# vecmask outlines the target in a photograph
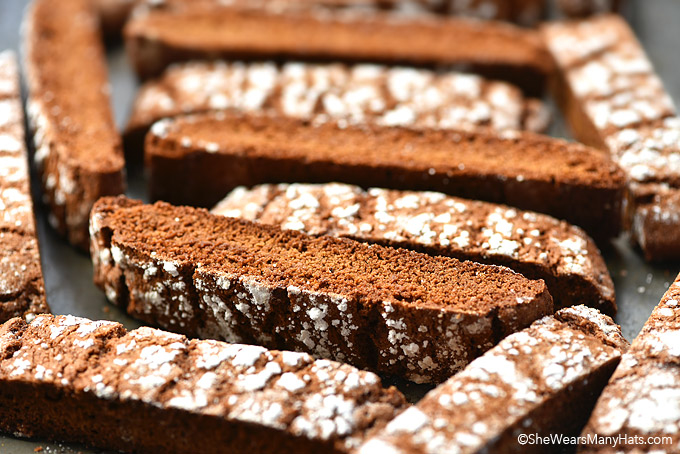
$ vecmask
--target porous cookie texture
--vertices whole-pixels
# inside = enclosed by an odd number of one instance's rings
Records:
[[[276,225],[284,229],[296,230],[313,235],[329,235],[382,244],[495,265],[505,265],[533,279],[544,279],[558,309],[582,303],[612,314],[616,311],[614,286],[603,259],[593,241],[580,229],[546,215],[518,210],[507,206],[456,198],[433,192],[401,191],[376,188],[364,190],[359,187],[337,183],[323,185],[297,184],[263,185],[249,190],[242,187],[235,189],[213,209],[212,213]]]
[[[124,161],[120,138],[115,128],[111,110],[104,52],[102,47],[97,15],[90,0],[62,0],[57,8],[50,0],[34,0],[27,11],[24,27],[25,63],[29,91],[28,114],[34,133],[35,153],[34,158],[42,183],[44,199],[49,209],[49,221],[70,243],[87,250],[89,210],[100,196],[120,194],[124,191]]]
[[[9,51],[0,52],[0,323],[8,320],[13,317],[32,317],[36,314],[50,312],[45,297],[45,292],[30,186],[30,178],[25,140],[24,120],[19,81],[19,69],[15,54]]]
[[[361,454],[390,454],[407,453],[438,454],[451,453],[466,454],[496,452],[508,453],[547,452],[544,445],[519,445],[517,436],[522,433],[547,436],[553,433],[569,436],[577,435],[585,423],[599,394],[628,346],[617,325],[608,317],[591,308],[576,305],[539,320],[523,331],[511,335],[469,365],[466,369],[428,393],[417,405],[406,410],[356,451]]]
[[[299,351],[420,382],[442,382],[507,335],[552,312],[552,300],[543,281],[530,281],[507,268],[480,264],[329,237],[313,237],[267,225],[213,215],[205,210],[158,203],[148,206],[121,197],[101,199],[92,211],[92,254],[95,270],[95,283],[105,291],[110,301],[127,309],[128,313],[146,322],[190,335]]]
[[[356,65],[330,64],[286,63],[281,66],[272,63],[208,62],[192,62],[171,66],[161,77],[143,84],[136,98],[125,132],[126,151],[141,153],[144,135],[155,121],[183,114],[229,109],[251,112],[266,110],[281,115],[321,122],[333,120],[348,124],[375,123],[379,125],[453,129],[491,128],[495,130],[530,130],[542,133],[548,126],[550,114],[541,101],[524,97],[519,89],[507,83],[487,80],[479,76],[450,71],[438,72],[423,69],[362,64]]]
[[[331,8],[318,2],[280,1],[269,2],[247,1],[225,2],[213,0],[166,0],[161,2],[155,1],[140,2],[124,30],[127,51],[138,74],[144,78],[157,75],[172,62],[209,58],[282,59],[290,59],[421,65],[466,65],[489,76],[516,82],[529,92],[541,94],[545,78],[553,68],[542,42],[535,30],[519,28],[506,23],[400,11],[387,11],[374,8]]]
[[[680,122],[674,104],[630,28],[620,17],[610,15],[585,21],[550,24],[543,28],[547,44],[557,63],[560,74],[555,92],[576,137],[583,142],[607,150],[626,173],[630,183],[631,202],[629,217],[634,239],[643,250],[647,259],[654,260],[672,259],[680,256],[680,239],[676,233],[680,228],[676,193],[680,188]]]
[[[403,396],[394,388],[384,389],[377,375],[327,360],[315,360],[308,354],[267,350],[261,347],[204,340],[189,340],[183,336],[145,327],[127,332],[119,323],[64,316],[39,315],[29,324],[19,319],[12,319],[0,327],[0,430],[24,437],[37,437],[83,443],[100,448],[149,453],[197,453],[348,452],[359,444],[370,431],[380,428],[406,406]]]
[[[319,124],[282,116],[218,112],[166,119],[156,123],[147,137],[145,148],[151,198],[178,204],[212,206],[234,187],[269,183],[292,182],[321,183],[337,181],[367,187],[381,187],[410,190],[430,190],[463,197],[511,205],[520,208],[549,214],[580,226],[597,239],[607,239],[619,233],[625,178],[623,172],[602,152],[582,145],[525,132],[509,131],[503,133],[416,129],[370,125],[342,125],[332,122]]]
[[[623,357],[619,366],[601,396],[582,435],[598,435],[603,437],[625,435],[619,438],[621,444],[615,448],[617,452],[678,452],[680,441],[680,281],[676,278],[632,344],[630,349]],[[579,452],[590,453],[610,453],[616,451],[605,445],[583,445]],[[651,441],[657,437],[670,437],[671,442]]]

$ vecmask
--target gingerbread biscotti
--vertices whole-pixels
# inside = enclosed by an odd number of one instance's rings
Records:
[[[507,266],[531,279],[544,279],[557,308],[585,304],[610,314],[616,313],[614,285],[596,245],[581,229],[545,215],[519,210],[506,206],[457,198],[433,192],[402,191],[373,188],[366,191],[356,186],[332,183],[322,185],[296,184],[264,185],[251,189],[237,188],[212,209],[212,213],[271,224],[317,236],[328,235],[351,238],[360,241],[382,244],[483,263]]]
[[[488,20],[500,20],[512,22],[527,26],[535,25],[544,15],[546,7],[544,0],[396,0],[267,0],[268,5],[319,5],[327,7],[340,8],[352,7],[372,10],[376,9],[397,11],[411,14],[418,13],[431,13],[447,15],[453,15]],[[258,4],[252,0],[236,0],[245,3]],[[230,1],[232,5],[235,0]]]
[[[600,398],[582,435],[588,441],[578,450],[583,453],[642,452],[677,452],[680,445],[680,355],[679,347],[680,329],[679,305],[680,297],[680,281],[676,278],[626,353]],[[614,436],[620,441],[615,450],[604,444],[596,444],[594,436],[605,437]],[[663,442],[661,437],[668,437]]]
[[[627,174],[631,196],[629,221],[635,239],[649,260],[662,260],[680,257],[680,242],[676,233],[680,228],[676,193],[680,188],[680,122],[675,107],[639,43],[624,20],[617,16],[611,15],[583,21],[550,24],[544,27],[544,36],[559,68],[560,77],[556,80],[555,93],[576,137],[582,142],[607,150]]]
[[[196,337],[220,339],[306,352],[419,382],[442,382],[505,336],[552,312],[552,300],[543,281],[531,281],[508,269],[329,237],[314,237],[261,224],[210,214],[207,210],[163,204],[145,205],[122,197],[101,199],[92,211],[92,252],[96,285],[105,290],[110,301],[126,309],[128,313],[148,323]]]
[[[553,316],[543,318],[524,330],[509,336],[458,374],[430,392],[415,406],[406,410],[357,450],[359,454],[388,453],[392,454],[499,453],[533,453],[552,452],[556,448],[537,443],[519,444],[517,435],[526,434],[542,437],[557,434],[565,437],[576,436],[585,424],[599,394],[606,384],[628,346],[618,326],[608,317],[591,308],[577,306],[559,311]]]
[[[332,7],[357,7],[371,9],[380,9],[401,11],[409,13],[431,13],[466,17],[489,20],[500,20],[513,22],[526,26],[534,26],[545,14],[545,0],[470,0],[463,2],[455,0],[307,0],[268,0],[268,3],[284,4],[289,3],[314,4]],[[114,35],[120,32],[134,5],[134,0],[96,0],[99,8],[104,30],[110,35]],[[245,4],[256,3],[251,0],[231,0],[230,3],[240,2]],[[156,4],[162,3],[156,0]]]
[[[580,17],[610,12],[619,10],[623,4],[623,0],[556,0],[557,5],[562,13],[571,17]]]
[[[45,291],[30,186],[30,175],[28,167],[28,155],[25,143],[24,120],[19,81],[19,69],[15,54],[9,51],[0,52],[0,323],[15,317],[25,317],[30,318],[36,314],[46,313],[50,311],[45,298]]]
[[[126,21],[134,5],[137,0],[93,0],[97,9],[102,29],[106,37],[114,37],[119,36]]]
[[[145,150],[151,198],[178,204],[212,206],[235,187],[277,182],[341,182],[362,186],[414,190],[431,190],[458,196],[505,204],[553,215],[580,226],[597,239],[606,239],[618,235],[625,181],[623,172],[602,152],[577,144],[523,132],[492,133],[432,130],[419,130],[371,125],[349,126],[332,123],[316,124],[288,117],[221,112],[163,120],[155,124],[147,138]]]
[[[497,130],[526,130],[541,132],[546,131],[551,115],[541,100],[524,97],[519,89],[507,83],[487,80],[479,76],[451,71],[438,72],[422,69],[361,64],[356,65],[289,63],[278,65],[270,63],[216,62],[192,62],[172,66],[160,77],[143,85],[136,97],[124,135],[126,152],[131,155],[141,155],[144,137],[154,122],[183,114],[230,109],[253,112],[265,110],[281,115],[321,122],[332,120],[353,124],[369,122],[389,126],[399,125],[425,128],[456,129],[491,128]]]
[[[655,184],[631,184],[631,192],[636,195],[636,203],[631,228],[632,235],[643,250],[646,258],[650,260],[673,260],[680,256],[680,229],[676,228],[680,223],[680,189],[665,183]],[[680,143],[680,121],[676,121],[679,140],[674,143]]]
[[[0,327],[0,430],[25,437],[36,437],[80,443],[106,449],[151,453],[204,453],[348,452],[364,439],[367,434],[381,427],[406,406],[403,396],[393,388],[383,388],[377,375],[327,360],[314,360],[308,354],[267,350],[261,347],[209,341],[189,340],[183,336],[145,327],[127,332],[120,323],[89,320],[71,316],[39,315],[30,324],[15,318]]]
[[[410,12],[430,12],[440,14],[446,14],[488,20],[501,20],[513,22],[526,26],[535,25],[545,15],[545,0],[468,0],[464,1],[454,0],[316,0],[301,0],[309,2],[345,6],[359,6],[366,7],[372,5],[379,8]]]
[[[142,2],[134,11],[124,30],[127,51],[138,74],[144,79],[156,75],[173,62],[207,58],[290,59],[419,65],[466,65],[489,76],[515,82],[532,94],[541,94],[545,77],[552,71],[552,65],[538,34],[533,30],[518,28],[506,23],[422,14],[414,14],[356,8],[330,8],[305,2],[237,2],[229,4],[215,0],[167,0],[163,2]]]
[[[115,128],[110,103],[106,68],[97,15],[90,0],[62,0],[55,8],[55,3],[48,0],[34,0],[27,11],[24,27],[25,62],[29,92],[28,116],[34,130],[35,160],[43,185],[43,195],[50,211],[49,218],[51,224],[74,245],[86,249],[88,244],[88,216],[93,203],[101,196],[120,194],[124,189],[124,161],[120,138]]]

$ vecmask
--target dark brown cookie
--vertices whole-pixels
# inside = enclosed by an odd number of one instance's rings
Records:
[[[579,452],[594,454],[621,452],[677,452],[680,440],[680,280],[676,278],[631,345],[599,399],[587,425],[582,434],[588,440]],[[597,443],[595,437],[614,437],[619,443],[613,448],[611,443]]]
[[[647,260],[664,260],[680,258],[680,212],[677,193],[680,188],[680,122],[674,104],[628,24],[620,16],[608,15],[593,19],[546,25],[543,30],[546,41],[559,69],[559,76],[555,79],[554,92],[576,138],[585,143],[607,151],[626,173],[629,182],[630,198],[628,221],[634,240],[642,249]]]
[[[71,316],[40,315],[29,324],[19,319],[10,320],[0,328],[0,430],[22,436],[74,442],[117,451],[173,454],[206,453],[348,452],[360,443],[370,431],[380,428],[406,405],[403,396],[394,388],[384,389],[377,375],[327,360],[315,360],[308,354],[267,350],[261,347],[192,340],[179,335],[144,327],[128,332],[118,322],[94,321]]]
[[[90,0],[62,0],[56,8],[54,2],[47,0],[35,0],[27,11],[24,27],[25,63],[29,92],[28,113],[34,132],[35,160],[42,182],[44,197],[50,211],[49,222],[71,243],[86,250],[88,246],[88,216],[93,203],[101,196],[124,193],[124,161],[120,137],[115,127],[110,102],[106,63],[101,41],[98,17]]]
[[[553,452],[555,447],[534,441],[534,437],[547,437],[553,434],[565,437],[576,437],[585,423],[599,395],[628,347],[619,327],[610,318],[584,306],[577,306],[558,311],[554,317],[545,317],[521,332],[511,335],[473,362],[463,371],[429,393],[415,406],[400,414],[381,431],[357,450],[358,454],[388,453],[393,454],[441,454],[455,452],[460,454],[499,453],[536,453]],[[520,433],[533,438],[523,439],[529,443],[521,444]]]
[[[207,58],[288,59],[445,66],[463,64],[492,77],[513,81],[532,94],[541,94],[546,76],[552,71],[551,62],[537,33],[501,22],[473,20],[427,14],[413,14],[357,8],[331,8],[312,2],[237,2],[229,4],[212,0],[167,0],[160,4],[154,1],[143,2],[135,10],[124,31],[127,51],[138,74],[144,78],[155,76],[173,62]]]
[[[101,199],[92,211],[92,255],[95,267],[95,283],[105,291],[110,301],[127,309],[130,314],[146,322],[189,335],[262,345],[272,348],[296,350],[421,382],[441,382],[464,367],[467,363],[503,338],[553,310],[552,300],[543,281],[531,281],[507,268],[462,261],[330,237],[313,237],[267,225],[213,215],[205,210],[158,203],[146,206],[122,197]]]
[[[19,82],[19,69],[15,55],[11,52],[7,51],[0,53],[0,323],[15,317],[31,318],[36,314],[51,312],[45,300],[45,291],[30,186],[30,175],[28,167],[28,155],[25,143],[24,119]]]
[[[602,152],[582,145],[524,132],[499,133],[411,129],[370,125],[347,126],[333,123],[315,124],[286,117],[222,112],[164,120],[155,124],[146,140],[146,158],[151,198],[178,204],[212,206],[237,186],[251,186],[262,183],[299,182],[313,183],[340,182],[362,186],[412,190],[432,190],[452,195],[504,204],[548,214],[580,226],[597,240],[608,239],[619,234],[625,183],[624,173]]]
[[[371,64],[346,65],[342,64],[315,64],[294,62],[278,65],[272,62],[192,62],[171,66],[161,77],[144,83],[136,97],[124,136],[126,153],[134,159],[142,155],[144,137],[154,122],[183,114],[232,109],[248,112],[266,111],[285,116],[321,122],[333,120],[349,124],[373,123],[388,126],[409,126],[421,128],[457,129],[490,128],[496,130],[526,130],[544,133],[550,121],[550,112],[540,100],[524,97],[519,89],[507,83],[485,79],[479,76],[451,71],[440,71],[403,67],[388,67]]]
[[[402,191],[373,188],[366,191],[356,186],[331,183],[322,185],[297,184],[263,185],[252,189],[238,188],[215,207],[213,213],[271,224],[317,236],[328,235],[351,238],[360,241],[382,244],[483,263],[507,266],[532,279],[544,279],[558,309],[583,303],[611,314],[617,312],[614,286],[603,258],[593,241],[579,228],[546,215],[519,210],[506,206],[457,198],[434,192]]]

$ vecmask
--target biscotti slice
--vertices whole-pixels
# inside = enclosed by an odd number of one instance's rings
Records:
[[[631,229],[632,235],[645,253],[647,259],[671,259],[680,257],[680,229],[676,228],[680,221],[680,189],[662,183],[658,184],[631,185],[632,192],[638,195],[635,212],[632,222]]]
[[[611,453],[660,452],[677,453],[680,445],[680,302],[680,280],[676,278],[636,338],[600,397],[589,421],[582,434],[587,442],[579,451],[586,453]],[[604,444],[598,445],[593,436],[604,437],[612,436],[619,440],[615,450]]]
[[[539,22],[545,13],[545,0],[469,0],[462,2],[455,0],[310,0],[268,0],[269,4],[275,3],[282,4],[290,3],[313,4],[331,7],[358,7],[370,9],[380,9],[401,11],[409,13],[432,13],[458,16],[489,20],[498,20],[514,22],[524,26],[532,26]],[[134,4],[134,0],[96,0],[99,7],[104,29],[108,34],[119,34]],[[238,2],[247,5],[257,3],[252,0],[230,0],[230,4]],[[157,0],[153,3],[157,5],[164,2]]]
[[[189,340],[183,336],[145,327],[127,332],[118,322],[92,321],[71,316],[40,315],[29,324],[19,319],[10,320],[0,327],[0,430],[22,436],[83,443],[100,448],[149,453],[280,453],[348,452],[362,441],[368,433],[382,427],[406,406],[404,397],[394,388],[383,388],[377,375],[327,360],[315,360],[308,354],[267,350],[261,347],[209,341]]]
[[[446,14],[488,20],[501,20],[513,22],[526,26],[533,26],[542,19],[545,13],[545,0],[468,0],[464,1],[456,0],[302,0],[305,1],[340,6],[361,6],[365,7],[372,4],[380,8],[390,9],[407,12],[431,12],[439,14]]]
[[[351,238],[360,241],[382,244],[483,263],[507,266],[531,279],[542,279],[546,282],[557,309],[582,303],[614,315],[616,308],[614,286],[603,259],[594,242],[579,228],[545,215],[515,209],[507,206],[456,198],[433,192],[400,191],[374,188],[365,191],[359,187],[337,183],[321,185],[297,184],[263,185],[251,189],[237,188],[213,209],[212,213],[276,225],[284,229],[296,230],[316,236],[327,235]]]
[[[356,65],[288,63],[281,66],[270,63],[191,62],[172,66],[159,78],[143,85],[136,98],[125,132],[125,147],[128,154],[141,155],[144,137],[153,123],[161,119],[188,113],[197,113],[231,108],[247,112],[266,110],[282,115],[322,122],[332,120],[353,124],[368,122],[389,126],[403,125],[425,128],[448,128],[467,129],[483,127],[498,130],[529,130],[543,133],[549,124],[550,114],[541,100],[524,98],[519,89],[507,83],[487,80],[478,76],[450,71],[438,72],[421,69],[360,64]]]
[[[556,3],[562,13],[567,16],[574,17],[580,17],[616,11],[620,10],[624,0],[557,0]]]
[[[113,38],[120,35],[123,27],[131,12],[134,5],[137,0],[93,0],[97,9],[102,29],[105,36]]]
[[[329,237],[313,237],[267,225],[214,215],[201,209],[163,204],[145,205],[122,198],[101,198],[92,211],[92,254],[95,270],[95,283],[106,292],[108,299],[143,321],[192,336],[263,345],[267,347],[309,352],[321,358],[335,359],[367,369],[404,377],[417,382],[442,382],[503,337],[526,326],[539,317],[552,312],[552,300],[543,281],[530,281],[507,268],[487,265]]]
[[[597,239],[605,239],[618,235],[625,180],[623,172],[602,152],[581,145],[523,132],[490,133],[443,130],[420,130],[372,125],[349,126],[332,123],[316,124],[288,117],[220,112],[177,118],[156,123],[147,137],[145,150],[151,198],[178,204],[212,206],[234,187],[266,183],[293,182],[319,183],[336,181],[367,187],[375,186],[395,189],[430,190],[463,197],[505,204],[553,215],[582,227]]]
[[[553,316],[541,319],[523,331],[510,336],[472,363],[463,371],[428,393],[417,405],[406,410],[357,450],[357,454],[416,454],[531,453],[556,452],[556,446],[535,442],[536,437],[547,437],[553,434],[565,437],[576,437],[587,420],[599,394],[606,384],[628,346],[617,325],[608,317],[591,308],[577,306],[559,311]],[[521,445],[518,441],[520,434],[530,437],[523,439],[529,443]]]
[[[24,121],[19,82],[19,70],[15,54],[9,51],[0,52],[0,323],[19,316],[30,318],[36,314],[50,312],[46,301],[38,241],[30,189],[30,176],[28,168],[28,156],[25,143]]]
[[[513,22],[526,26],[533,26],[542,19],[545,13],[546,6],[544,0],[393,0],[267,0],[263,1],[245,0],[230,0],[229,4],[240,3],[247,4],[290,5],[318,5],[327,7],[340,8],[352,7],[373,10],[377,9],[398,11],[410,14],[419,13],[430,13],[459,16],[487,20],[499,20]]]
[[[506,23],[424,14],[403,13],[356,8],[330,8],[305,2],[285,2],[281,3],[237,2],[230,4],[216,0],[167,0],[161,4],[153,1],[143,2],[134,11],[124,30],[127,51],[138,74],[144,79],[156,75],[173,62],[207,58],[290,59],[422,65],[466,65],[489,76],[514,82],[532,94],[541,94],[545,78],[553,68],[539,36],[535,30],[519,28]]]
[[[627,174],[630,184],[631,199],[629,223],[634,226],[634,240],[641,246],[648,260],[672,259],[680,257],[680,242],[675,241],[680,224],[676,206],[668,201],[667,193],[680,189],[680,124],[674,105],[641,46],[626,23],[618,16],[610,15],[585,21],[549,24],[544,29],[544,36],[559,68],[560,77],[556,81],[555,93],[576,137],[582,142],[607,150]],[[651,209],[657,220],[649,223]]]
[[[88,245],[88,215],[93,204],[100,196],[120,194],[124,191],[124,160],[120,138],[115,128],[110,104],[105,57],[102,47],[97,15],[90,0],[61,0],[58,7],[50,0],[34,0],[27,12],[24,25],[25,63],[29,91],[28,116],[34,130],[35,160],[43,185],[43,194],[50,211],[49,222],[71,243],[86,250]]]

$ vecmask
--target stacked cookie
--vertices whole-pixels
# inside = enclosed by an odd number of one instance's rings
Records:
[[[0,430],[28,437],[43,437],[132,452],[315,452],[368,453],[521,452],[518,434],[597,434],[678,432],[665,415],[641,425],[641,400],[676,402],[677,375],[673,367],[673,296],[666,297],[630,350],[612,318],[617,308],[613,284],[598,247],[630,228],[649,259],[674,257],[680,240],[658,226],[674,218],[675,110],[626,24],[614,15],[524,29],[501,20],[533,25],[542,15],[544,1],[433,2],[413,0],[121,1],[35,0],[26,17],[28,111],[36,147],[35,161],[52,224],[71,244],[90,251],[96,284],[111,302],[150,327],[129,331],[113,322],[47,315],[41,274],[24,158],[16,67],[0,58],[0,109],[8,97],[7,132],[0,116],[0,150],[11,170],[2,173],[3,238],[12,255],[0,264],[8,295],[0,310]],[[98,16],[113,33],[131,10],[123,35],[133,67],[144,80],[124,135],[125,154],[112,120]],[[557,87],[558,100],[582,145],[544,136],[551,115],[538,99],[547,80]],[[125,159],[136,166],[144,158],[153,205],[125,198]],[[378,375],[435,387],[412,407],[395,387],[384,387]],[[566,14],[583,15],[603,5],[562,1]]]

